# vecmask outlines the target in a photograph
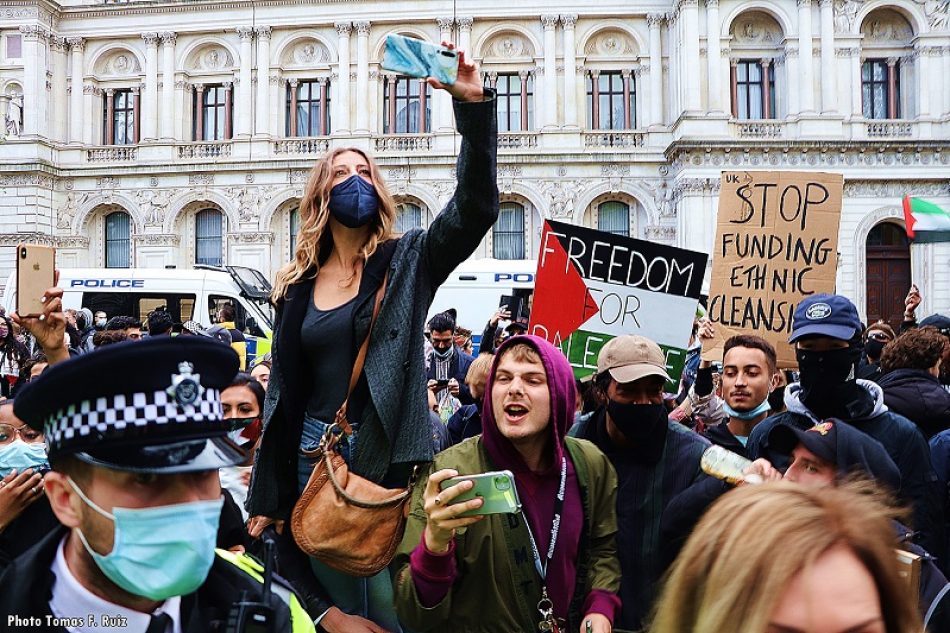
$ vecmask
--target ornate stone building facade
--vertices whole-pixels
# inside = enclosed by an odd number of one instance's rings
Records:
[[[452,17],[430,2],[211,1],[195,3],[126,0],[0,0],[0,221],[0,244],[28,238],[57,245],[60,266],[189,267],[197,263],[250,265],[269,275],[290,257],[298,221],[295,211],[314,160],[331,147],[356,146],[373,152],[400,204],[399,228],[427,225],[452,194],[457,143],[448,96],[380,68],[385,36],[397,32],[431,41],[454,40],[480,64],[487,82],[499,91],[501,218],[475,257],[530,258],[536,252],[543,219],[553,218],[706,251],[714,236],[719,174],[722,169],[806,169],[844,172],[846,180],[838,285],[871,318],[888,312],[912,277],[925,295],[924,311],[950,310],[950,246],[902,243],[900,197],[911,193],[950,207],[950,0],[696,0],[542,4],[514,8],[476,0]],[[13,249],[0,249],[0,279],[13,268]]]

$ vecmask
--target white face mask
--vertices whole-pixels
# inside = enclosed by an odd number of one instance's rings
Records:
[[[98,327],[105,327],[106,323],[107,323],[107,319],[97,319],[94,324]]]

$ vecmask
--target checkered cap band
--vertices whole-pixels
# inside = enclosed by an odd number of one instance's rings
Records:
[[[157,436],[174,433],[179,430],[186,434],[188,429],[179,427],[173,428],[168,425],[222,422],[223,410],[220,390],[204,388],[193,404],[180,404],[165,389],[149,393],[119,394],[108,397],[101,397],[62,409],[48,418],[44,424],[46,439],[51,450],[70,448],[76,445],[87,445],[92,441],[141,433],[148,427],[150,435],[154,429]]]

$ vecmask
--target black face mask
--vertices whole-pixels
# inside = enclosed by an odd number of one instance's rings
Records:
[[[860,349],[856,346],[819,352],[796,349],[800,375],[799,379],[802,390],[801,401],[820,419],[834,417],[848,420],[859,416],[871,398],[853,379],[855,366],[860,357]]]
[[[873,360],[879,360],[886,342],[872,339],[869,339],[865,344],[865,352],[868,357]]]
[[[614,424],[623,434],[626,438],[632,441],[642,441],[652,436],[661,427],[666,424],[668,417],[668,410],[664,404],[624,404],[608,399],[607,412]]]
[[[784,401],[784,397],[786,386],[784,385],[777,388],[769,394],[768,398],[772,414],[780,412],[785,409]]]

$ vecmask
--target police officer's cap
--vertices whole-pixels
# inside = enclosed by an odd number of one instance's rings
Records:
[[[208,470],[239,464],[246,459],[245,453],[227,438],[228,425],[223,419],[221,391],[229,385],[238,371],[239,359],[233,349],[205,337],[157,337],[138,342],[127,342],[106,347],[51,367],[19,392],[14,408],[15,414],[30,426],[45,433],[51,463],[55,464],[57,457],[72,455],[85,462],[116,470],[152,473],[171,473]]]

